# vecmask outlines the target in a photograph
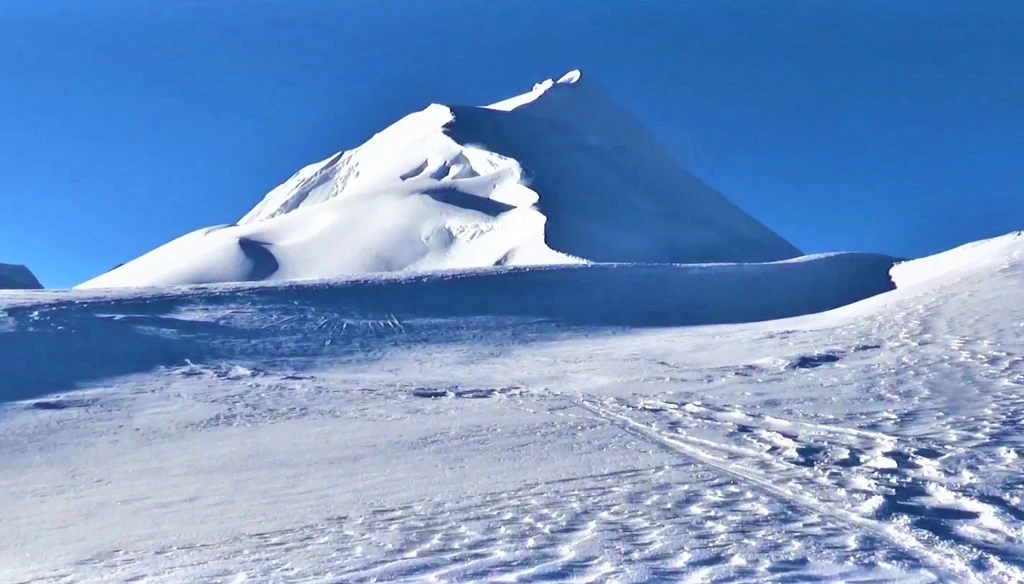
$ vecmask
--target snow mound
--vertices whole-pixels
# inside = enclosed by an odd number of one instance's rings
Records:
[[[0,289],[41,289],[43,287],[35,276],[26,266],[20,265],[0,263]]]
[[[939,284],[945,283],[950,277],[968,277],[974,273],[986,274],[992,271],[1019,269],[1024,265],[1024,230],[998,237],[969,243],[947,251],[923,258],[899,263],[891,271],[891,277],[898,288],[907,289],[932,283]]]
[[[506,265],[574,264],[586,261],[699,263],[773,261],[801,255],[796,248],[730,203],[727,199],[681,168],[648,131],[576,70],[555,81],[548,79],[524,94],[484,107],[451,107],[435,104],[405,117],[353,150],[340,152],[304,168],[268,194],[235,224],[197,230],[85,283],[79,288],[199,284],[220,282],[322,278],[395,271],[424,271]]]

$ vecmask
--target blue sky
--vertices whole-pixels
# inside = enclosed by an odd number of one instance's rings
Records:
[[[396,119],[429,103],[482,104],[522,92],[540,80],[579,67],[647,125],[686,166],[805,251],[868,250],[914,257],[1024,227],[1024,3],[1014,0],[969,2],[946,0],[584,0],[546,1],[396,0],[294,1],[274,0],[176,0],[172,2],[49,0],[10,2],[0,12],[0,261],[28,264],[47,286],[71,286],[195,228],[235,221],[268,191],[302,166],[360,142]]]

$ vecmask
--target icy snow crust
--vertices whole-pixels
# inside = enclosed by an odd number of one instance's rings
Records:
[[[897,288],[827,312],[755,323],[737,321],[803,313],[844,301],[830,289],[873,286],[857,268],[889,259],[844,253],[765,264],[561,266],[364,277],[352,280],[125,290],[0,293],[0,580],[15,582],[610,582],[749,581],[1024,582],[1024,505],[1020,467],[1024,437],[1024,234],[1011,234],[891,268]]]
[[[360,146],[304,168],[271,192],[236,224],[197,230],[85,283],[80,288],[197,284],[327,277],[395,271],[424,271],[506,265],[574,264],[586,261],[667,263],[760,262],[796,257],[801,252],[682,169],[641,125],[574,70],[556,81],[546,80],[527,93],[483,108],[434,105],[401,119]]]

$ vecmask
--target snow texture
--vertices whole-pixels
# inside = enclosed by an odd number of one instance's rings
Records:
[[[1024,504],[1020,459],[1024,448],[1024,235],[1019,232],[891,267],[892,259],[864,254],[834,254],[773,263],[658,266],[628,264],[484,269],[281,284],[234,284],[141,290],[42,291],[0,294],[0,533],[0,582],[780,582],[784,581],[1017,582],[1024,580]]]
[[[576,70],[557,80],[537,84],[532,91],[486,107],[450,107],[435,104],[401,119],[360,146],[305,167],[272,191],[234,225],[223,225],[194,231],[79,286],[83,288],[174,285],[332,277],[395,271],[423,271],[508,265],[574,264],[586,261],[675,263],[762,262],[797,257],[801,252],[680,167],[651,134]]]
[[[35,276],[26,266],[20,265],[0,263],[0,289],[41,289],[43,287]]]

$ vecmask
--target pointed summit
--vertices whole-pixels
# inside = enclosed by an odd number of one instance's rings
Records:
[[[593,261],[610,262],[662,262],[685,263],[768,261],[792,258],[802,253],[683,167],[638,120],[612,100],[597,83],[573,70],[557,82],[540,83],[531,94],[496,104],[514,107],[452,108],[455,118],[447,130],[455,142],[477,144],[518,161],[528,173],[530,187],[541,195],[537,207],[547,218],[544,241],[554,249]]]
[[[620,107],[594,82],[576,70],[537,84],[529,92],[483,107],[433,105],[404,117],[360,146],[307,166],[272,191],[235,225],[216,226],[190,233],[80,286],[85,287],[164,285],[328,277],[407,270],[422,271],[502,265],[532,265],[595,262],[688,263],[769,261],[796,257],[800,251],[729,202],[725,197],[683,169],[636,119]]]

